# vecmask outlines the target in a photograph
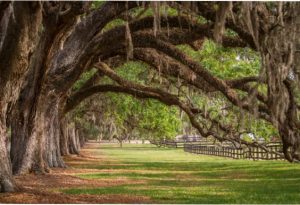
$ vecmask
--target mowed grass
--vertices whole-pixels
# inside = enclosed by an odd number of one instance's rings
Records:
[[[98,149],[92,151],[95,156],[107,156],[107,160],[100,164],[84,164],[77,167],[96,169],[100,171],[92,174],[83,174],[77,175],[83,178],[96,179],[114,179],[125,178],[142,182],[125,185],[118,185],[107,187],[101,187],[89,189],[76,188],[63,190],[64,193],[71,194],[120,194],[144,196],[149,197],[155,203],[255,203],[300,203],[300,164],[293,164],[283,161],[260,161],[238,160],[209,156],[186,153],[181,149],[158,148],[152,145],[144,145],[126,144],[120,149],[117,144],[101,144]]]

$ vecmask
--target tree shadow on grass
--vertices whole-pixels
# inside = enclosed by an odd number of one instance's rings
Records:
[[[274,165],[271,170],[269,164],[261,163],[246,166],[248,162],[245,163],[245,169],[241,166],[237,166],[225,163],[215,162],[194,162],[178,163],[174,162],[170,163],[164,162],[138,162],[134,163],[130,161],[131,165],[117,166],[111,165],[108,167],[119,170],[144,170],[144,173],[134,172],[115,172],[105,173],[87,174],[82,177],[99,179],[104,178],[113,178],[124,177],[134,179],[146,180],[147,184],[139,185],[113,186],[113,187],[90,189],[72,189],[64,190],[65,193],[72,194],[78,194],[82,193],[89,194],[122,194],[147,196],[152,198],[155,203],[299,203],[300,199],[299,191],[300,183],[300,177],[299,166],[295,166],[294,169],[280,169],[285,167],[282,164]],[[152,170],[159,172],[157,173],[146,173]],[[106,166],[102,165],[99,171]]]
[[[259,161],[223,159],[218,157],[210,157],[198,155],[189,155],[178,150],[172,149],[161,149],[154,147],[124,147],[124,152],[119,148],[114,148],[113,152],[109,152],[113,147],[102,147],[101,149],[107,151],[106,155],[111,155],[120,160],[121,164],[116,164],[108,162],[101,164],[88,164],[86,168],[98,169],[99,173],[81,175],[81,177],[92,179],[121,178],[127,178],[135,180],[142,180],[146,183],[140,184],[125,185],[88,189],[80,188],[63,190],[63,192],[70,194],[119,194],[148,196],[156,203],[300,203],[300,197],[299,191],[300,183],[300,165],[292,164],[280,161]]]
[[[254,184],[253,181],[243,182],[224,180],[216,180],[214,181],[201,180],[197,181],[187,181],[187,183],[183,183],[182,181],[170,180],[156,180],[152,181],[147,185],[130,185],[101,188],[87,189],[68,189],[63,191],[64,193],[71,194],[121,194],[141,196],[149,196],[156,203],[215,203],[213,204],[220,203],[298,203],[300,199],[298,192],[299,183],[291,182],[279,185],[276,183],[265,183],[258,180]]]

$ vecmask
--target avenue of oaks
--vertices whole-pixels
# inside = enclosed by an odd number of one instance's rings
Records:
[[[254,146],[260,145],[241,140],[236,129],[213,118],[204,110],[182,101],[179,97],[163,89],[139,84],[120,77],[114,70],[116,66],[129,60],[142,61],[164,76],[179,78],[186,84],[203,94],[217,92],[224,96],[231,104],[243,112],[247,112],[272,124],[278,131],[282,141],[285,158],[291,162],[300,160],[300,122],[298,117],[299,107],[297,96],[299,86],[300,58],[300,4],[296,2],[184,2],[105,2],[98,5],[92,2],[0,2],[0,192],[9,192],[17,189],[13,176],[31,172],[44,173],[53,167],[65,167],[62,155],[78,154],[85,141],[84,137],[75,126],[70,126],[71,122],[65,118],[66,114],[74,109],[80,102],[97,93],[106,92],[125,93],[140,98],[152,98],[171,106],[176,106],[185,112],[194,128],[204,137],[212,136],[221,141],[231,141]],[[176,45],[187,44],[201,50],[201,42],[205,39],[210,39],[225,47],[247,47],[259,53],[261,57],[261,68],[260,75],[226,80],[219,78],[208,71],[179,49]],[[72,87],[82,74],[92,68],[99,69],[79,90],[72,91]],[[169,16],[162,11],[165,6],[178,10],[178,15]],[[117,19],[121,19],[126,23],[107,29],[105,26]],[[98,84],[104,76],[109,77],[116,84]],[[143,16],[144,10],[153,10],[152,15]],[[207,128],[199,118],[204,119],[211,124]],[[265,86],[266,93],[257,88],[259,84]],[[235,35],[224,35],[229,28]],[[197,21],[200,17],[206,21]]]

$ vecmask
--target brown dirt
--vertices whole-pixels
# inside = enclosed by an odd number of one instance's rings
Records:
[[[75,188],[88,188],[105,187],[130,184],[140,184],[146,182],[139,180],[132,180],[124,178],[110,179],[82,179],[74,175],[81,173],[95,173],[104,172],[101,170],[84,168],[75,168],[71,166],[78,165],[102,164],[108,161],[113,164],[121,164],[114,160],[106,158],[104,155],[97,157],[93,156],[93,149],[100,146],[95,143],[89,143],[81,152],[81,156],[69,156],[64,159],[69,167],[65,169],[52,169],[51,173],[43,175],[27,174],[29,175],[19,176],[15,177],[17,183],[20,188],[19,192],[11,193],[0,193],[0,203],[150,203],[150,199],[148,197],[118,194],[119,195],[113,194],[92,195],[86,194],[70,195],[59,192],[60,189]]]

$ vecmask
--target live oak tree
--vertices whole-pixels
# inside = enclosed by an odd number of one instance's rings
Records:
[[[0,30],[1,34],[0,45],[0,165],[0,191],[5,192],[14,190],[15,186],[11,173],[11,165],[9,159],[9,154],[6,147],[7,136],[8,132],[7,127],[9,123],[8,116],[11,111],[12,106],[18,98],[20,89],[25,76],[29,69],[29,60],[37,45],[35,40],[38,38],[39,29],[41,25],[42,17],[42,9],[40,3],[28,3],[22,2],[14,4],[7,2],[0,2],[0,13],[1,23]]]
[[[48,167],[64,167],[59,148],[59,105],[69,89],[79,76],[89,60],[87,56],[92,46],[91,39],[110,21],[123,12],[137,4],[133,3],[126,7],[124,3],[107,3],[99,9],[90,10],[90,3],[80,2],[49,2],[35,3],[29,2],[25,3],[11,2],[1,2],[1,39],[1,86],[2,91],[6,96],[1,95],[1,153],[1,177],[2,191],[12,191],[14,186],[12,181],[10,163],[5,147],[7,110],[8,104],[12,110],[8,113],[14,116],[9,123],[12,128],[11,158],[13,172],[18,175],[29,171],[42,172],[48,171]]]
[[[90,61],[89,53],[93,45],[91,41],[98,32],[110,21],[125,10],[125,3],[116,4],[111,2],[94,11],[88,10],[88,3],[79,2],[77,3],[57,3],[46,3],[42,5],[48,7],[49,13],[44,13],[44,27],[43,34],[47,36],[40,39],[40,48],[43,51],[35,50],[38,56],[38,61],[34,62],[30,73],[27,78],[21,93],[21,97],[16,106],[15,113],[14,122],[12,122],[12,148],[11,155],[13,168],[13,172],[17,174],[27,173],[29,171],[42,172],[48,171],[48,167],[63,167],[65,166],[61,156],[59,142],[61,112],[61,108],[68,90],[69,90]],[[91,12],[87,16],[82,16],[83,12]]]
[[[66,119],[66,114],[76,107],[81,101],[96,93],[105,92],[125,93],[141,98],[150,98],[158,100],[167,105],[177,106],[186,113],[191,123],[203,137],[212,136],[221,141],[225,140],[242,143],[252,146],[262,146],[255,142],[251,143],[240,139],[240,135],[246,130],[234,126],[224,119],[222,113],[213,114],[204,107],[198,106],[189,100],[190,96],[177,95],[179,90],[168,90],[166,86],[154,87],[125,79],[113,70],[116,66],[129,60],[142,61],[176,88],[176,80],[199,96],[219,95],[235,112],[246,113],[255,118],[262,119],[271,124],[277,129],[283,143],[283,149],[286,159],[292,162],[300,159],[299,108],[299,40],[298,35],[300,30],[299,3],[293,2],[178,2],[156,3],[126,2],[107,2],[99,4],[84,2],[0,2],[0,9],[0,107],[0,177],[1,191],[12,191],[16,187],[11,174],[24,174],[32,171],[43,173],[53,167],[65,167],[61,154],[67,154],[65,143],[66,123],[73,123]],[[258,74],[228,79],[222,78],[205,67],[205,58],[199,62],[188,55],[177,45],[187,44],[196,50],[200,50],[205,39],[209,39],[224,47],[246,47],[258,53],[262,62]],[[76,91],[71,89],[83,72],[87,71],[94,66],[98,71]],[[7,152],[6,145],[8,126],[12,129],[10,157]],[[99,84],[103,76],[108,76],[116,83],[110,84]]]

